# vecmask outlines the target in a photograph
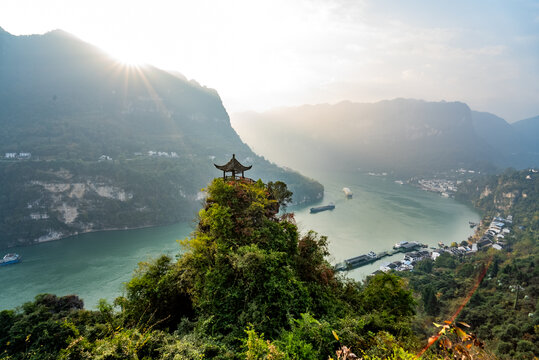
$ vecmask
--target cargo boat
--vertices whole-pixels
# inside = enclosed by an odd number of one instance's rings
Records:
[[[335,205],[331,204],[327,205],[318,207],[314,207],[310,209],[310,213],[316,213],[328,210],[332,210],[335,209]]]

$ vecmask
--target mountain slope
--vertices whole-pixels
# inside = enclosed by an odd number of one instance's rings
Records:
[[[61,31],[54,31],[41,36],[14,37],[4,32],[1,39],[2,59],[0,91],[2,104],[0,112],[2,126],[6,129],[0,139],[3,151],[31,148],[42,157],[92,159],[104,153],[114,157],[126,152],[150,150],[158,146],[179,151],[188,151],[193,147],[202,148],[208,153],[223,146],[234,148],[241,144],[234,131],[229,125],[229,119],[217,93],[180,79],[154,67],[129,67],[117,63],[96,48],[84,43]]]
[[[517,133],[523,140],[525,145],[529,150],[531,152],[535,153],[536,155],[539,154],[539,116],[537,116],[532,118],[521,120],[511,124]]]
[[[295,194],[294,202],[308,202],[322,195],[323,189],[321,185],[294,172],[279,168],[253,153],[241,140],[230,124],[230,120],[217,92],[151,66],[129,67],[115,61],[98,49],[60,30],[43,35],[14,36],[0,29],[0,151],[2,155],[0,187],[0,247],[49,240],[84,231],[157,225],[191,219],[199,205],[200,191],[212,178],[222,175],[213,166],[213,162],[226,164],[234,152],[240,161],[254,166],[247,176],[268,181],[284,179]]]
[[[470,111],[467,105],[460,103],[431,103],[415,100],[397,99],[370,104],[344,102],[333,105],[318,105],[279,109],[260,114],[239,114],[233,116],[233,124],[245,141],[253,146],[255,150],[267,154],[269,158],[289,166],[298,167],[304,160],[302,155],[287,161],[280,155],[292,152],[281,149],[282,154],[271,157],[270,148],[260,145],[268,136],[256,136],[262,134],[267,135],[271,128],[275,127],[275,136],[284,137],[283,143],[287,145],[293,144],[297,147],[302,146],[304,150],[316,154],[318,159],[332,167],[339,161],[346,167],[362,167],[374,169],[392,169],[396,171],[412,174],[429,170],[471,166],[474,161],[469,159],[482,159],[489,156],[488,146],[475,136]]]
[[[493,148],[505,153],[513,151],[520,150],[521,145],[519,142],[519,136],[513,126],[512,126],[503,119],[493,114],[482,112],[472,111],[472,117],[474,129],[477,135],[481,138]]]
[[[479,137],[489,144],[496,156],[493,162],[500,167],[504,168],[507,167],[522,168],[531,167],[539,165],[539,117],[523,120],[510,124],[503,119],[492,114],[472,111],[472,117],[475,130]]]
[[[503,120],[491,114],[474,112],[463,102],[430,102],[406,99],[395,99],[371,104],[344,102],[333,105],[324,104],[275,109],[261,113],[233,114],[233,124],[243,139],[257,151],[264,154],[278,163],[300,169],[306,169],[323,166],[333,169],[354,168],[358,167],[379,170],[391,170],[404,175],[415,175],[464,167],[480,169],[491,169],[492,165],[507,166],[520,159],[521,150],[519,136],[513,128]],[[280,138],[282,146],[278,148],[271,147],[269,139]],[[305,154],[317,160],[312,163]]]

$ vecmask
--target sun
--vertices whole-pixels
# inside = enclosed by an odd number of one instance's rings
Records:
[[[141,66],[147,63],[147,57],[141,49],[131,45],[115,46],[108,50],[107,52],[114,58],[119,62],[127,66]]]

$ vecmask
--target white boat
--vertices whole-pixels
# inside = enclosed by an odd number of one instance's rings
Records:
[[[8,265],[10,264],[19,263],[21,260],[21,256],[17,254],[13,253],[8,253],[10,254],[6,254],[0,261],[0,266]]]
[[[348,187],[344,187],[342,190],[347,198],[349,199],[353,197],[353,193]]]

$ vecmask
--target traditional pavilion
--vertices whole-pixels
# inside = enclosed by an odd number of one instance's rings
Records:
[[[227,164],[223,165],[218,165],[214,164],[214,166],[218,169],[223,171],[223,179],[226,180],[227,178],[226,173],[232,172],[231,178],[236,180],[236,174],[239,174],[241,171],[241,179],[244,179],[244,172],[252,168],[252,164],[251,166],[245,166],[240,163],[235,157],[235,154],[233,154],[232,158]]]

